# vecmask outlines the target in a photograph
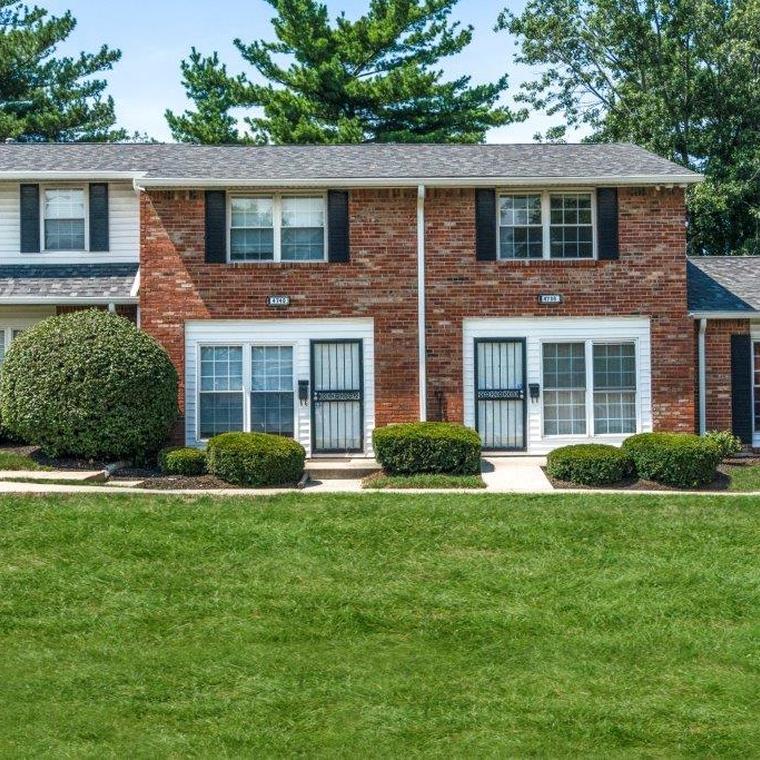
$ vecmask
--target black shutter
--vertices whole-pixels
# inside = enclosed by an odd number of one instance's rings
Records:
[[[99,251],[109,251],[109,189],[107,183],[90,183],[89,188],[89,251]]]
[[[752,343],[750,335],[744,334],[731,335],[731,367],[732,389],[731,403],[732,417],[732,432],[746,444],[751,444],[753,436],[752,411]]]
[[[615,260],[619,258],[618,228],[618,197],[617,188],[597,188],[597,234],[598,256],[599,260]]]
[[[227,258],[226,225],[226,191],[208,190],[205,194],[205,262],[210,263],[225,263]]]
[[[21,230],[20,249],[22,253],[35,253],[40,252],[40,201],[38,184],[21,184],[20,189],[20,224]]]
[[[475,202],[476,230],[476,259],[483,261],[495,261],[497,257],[496,244],[496,194],[494,189],[477,189]]]
[[[328,261],[333,262],[349,262],[349,222],[348,191],[330,190],[327,197],[328,239]]]

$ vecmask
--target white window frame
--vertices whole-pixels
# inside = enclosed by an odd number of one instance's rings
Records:
[[[580,441],[594,439],[611,439],[615,440],[642,432],[642,425],[641,416],[642,412],[640,375],[641,367],[641,354],[639,338],[622,335],[618,337],[600,338],[566,338],[558,339],[548,338],[539,340],[540,358],[540,380],[542,389],[540,408],[540,439],[572,439]],[[586,387],[585,392],[586,434],[545,434],[543,393],[544,389],[543,363],[544,349],[544,344],[573,344],[583,342],[585,349]],[[635,430],[630,433],[595,433],[593,396],[595,390],[593,380],[593,346],[604,344],[633,344],[636,366],[636,386],[634,391],[635,405]]]
[[[293,352],[293,372],[294,440],[299,441],[299,404],[297,388],[297,342],[290,340],[267,339],[265,340],[241,341],[218,340],[214,341],[205,340],[198,343],[196,349],[196,403],[195,422],[196,438],[199,443],[207,443],[209,438],[201,437],[200,417],[201,413],[201,353],[203,348],[212,347],[233,347],[242,349],[242,369],[243,375],[241,391],[228,391],[243,394],[243,432],[251,432],[251,395],[253,391],[252,386],[252,347],[257,346],[275,346],[290,347]]]
[[[89,194],[87,185],[54,183],[40,186],[40,251],[44,253],[53,254],[88,253],[90,248],[89,219]],[[45,224],[46,219],[45,210],[46,205],[45,198],[46,192],[53,190],[81,190],[83,194],[84,218],[84,249],[50,249],[46,247]]]
[[[0,326],[0,333],[2,333],[4,339],[2,356],[0,354],[0,366],[1,366],[13,340],[14,340],[13,333],[17,331],[23,332],[31,326],[30,324],[22,325],[20,324],[8,323]]]
[[[597,197],[596,188],[579,188],[575,187],[563,188],[541,189],[511,188],[507,187],[497,189],[497,223],[496,238],[497,262],[516,262],[520,263],[544,261],[548,260],[566,263],[588,262],[598,260],[597,222]],[[542,258],[502,258],[501,250],[500,199],[505,196],[515,196],[518,195],[541,195],[541,216],[543,232],[542,236],[543,244],[542,250],[543,254]],[[551,256],[550,233],[551,226],[550,219],[550,200],[552,196],[583,194],[591,196],[592,257],[564,258]]]
[[[228,194],[226,213],[227,247],[227,263],[234,264],[264,264],[280,263],[289,264],[312,264],[328,262],[328,221],[327,192],[302,191],[304,192],[291,191],[293,192],[259,192],[253,193],[239,192]],[[282,202],[284,198],[318,198],[322,200],[324,212],[324,228],[323,259],[293,260],[281,258]],[[273,259],[233,260],[231,256],[232,206],[233,199],[272,198],[273,230]]]

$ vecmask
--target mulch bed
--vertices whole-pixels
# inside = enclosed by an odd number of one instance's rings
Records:
[[[542,468],[547,478],[555,489],[560,490],[572,489],[577,490],[613,490],[677,492],[682,491],[724,491],[729,490],[731,479],[727,471],[725,465],[721,465],[718,469],[718,475],[712,483],[698,488],[680,488],[666,485],[643,479],[628,479],[615,484],[603,486],[585,486],[555,479],[547,473],[546,468]]]
[[[33,445],[20,445],[8,444],[1,447],[3,451],[17,454],[29,457],[39,465],[49,467],[56,470],[71,471],[79,471],[100,470],[104,469],[109,462],[98,460],[89,460],[70,458],[56,458],[50,457],[45,454],[37,447]]]

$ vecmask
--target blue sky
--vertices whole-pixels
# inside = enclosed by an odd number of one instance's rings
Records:
[[[273,37],[270,22],[274,10],[262,0],[128,0],[121,2],[98,0],[37,0],[39,4],[57,15],[69,8],[78,20],[78,26],[61,52],[92,51],[104,43],[122,50],[123,58],[109,76],[109,91],[115,98],[119,123],[131,131],[140,130],[159,140],[170,140],[170,135],[163,116],[166,106],[178,112],[188,106],[180,80],[179,62],[194,45],[207,54],[217,49],[231,72],[246,70],[232,40],[238,36],[247,41]],[[445,62],[443,68],[450,77],[470,74],[475,82],[494,80],[505,71],[510,74],[510,89],[504,99],[507,103],[519,83],[532,75],[530,71],[512,63],[513,45],[508,34],[493,32],[495,20],[504,3],[493,0],[460,0],[454,17],[474,27],[474,42],[463,53]],[[534,133],[550,123],[544,115],[533,115],[529,121],[490,131],[488,142],[531,141]],[[367,6],[366,0],[327,1],[333,16],[343,9],[349,17],[361,15]],[[518,10],[524,4],[523,0],[504,0],[511,9]]]

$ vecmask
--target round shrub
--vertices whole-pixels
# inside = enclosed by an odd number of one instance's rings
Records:
[[[554,450],[547,456],[547,472],[552,478],[581,485],[600,486],[618,483],[633,473],[633,463],[630,456],[624,451],[614,446],[599,444],[579,444],[566,446]]]
[[[720,450],[722,459],[735,455],[742,451],[742,441],[730,431],[710,431],[703,436],[717,444]]]
[[[158,458],[159,466],[162,472],[167,475],[194,476],[206,474],[206,453],[199,449],[187,447],[170,447],[160,450]]]
[[[210,439],[207,449],[207,466],[210,473],[229,483],[238,485],[260,487],[286,485],[298,482],[304,472],[305,452],[304,447],[291,438],[263,433],[230,432],[218,435]]]
[[[87,310],[43,320],[21,334],[13,342],[5,358],[0,376],[0,413],[4,425],[12,435],[40,447],[51,456],[70,456],[98,459],[134,459],[144,462],[160,448],[177,417],[177,373],[164,349],[152,338],[126,319],[104,311]]]
[[[683,433],[644,433],[629,437],[623,444],[623,448],[631,457],[639,477],[663,484],[681,488],[691,488],[706,485],[712,482],[716,476],[716,469],[721,459],[720,449],[714,441],[695,435]]]
[[[424,473],[475,474],[480,473],[481,440],[476,431],[459,424],[440,422],[394,424],[375,429],[373,433],[373,444],[377,459],[388,474],[420,474]]]

